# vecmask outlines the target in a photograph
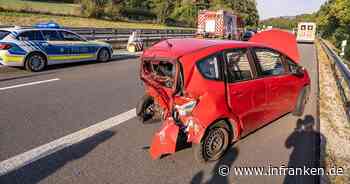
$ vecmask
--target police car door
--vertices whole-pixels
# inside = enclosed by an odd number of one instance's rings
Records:
[[[74,60],[77,61],[93,59],[95,58],[95,54],[97,50],[95,46],[79,36],[78,35],[71,32],[62,30],[63,31],[59,31],[60,34],[63,39],[63,40],[67,41],[71,43],[71,52],[73,58],[74,56]]]
[[[63,40],[59,34],[56,30],[42,30],[43,35],[47,43],[43,44],[44,46],[45,51],[48,56],[48,60],[49,64],[52,64],[65,63],[70,61],[71,49],[71,43]]]

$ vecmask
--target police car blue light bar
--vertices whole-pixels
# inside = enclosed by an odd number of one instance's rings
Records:
[[[33,27],[36,28],[49,28],[58,29],[62,27],[58,24],[54,22],[45,22],[43,23],[39,23],[34,25]]]

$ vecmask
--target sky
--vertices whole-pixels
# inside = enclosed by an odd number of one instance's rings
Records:
[[[320,7],[327,0],[256,0],[260,17],[261,21],[262,20],[273,17],[286,16],[292,16],[301,14],[306,13],[311,13],[317,11]]]

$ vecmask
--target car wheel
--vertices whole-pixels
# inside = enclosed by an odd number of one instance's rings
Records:
[[[296,103],[295,110],[293,111],[293,115],[296,116],[302,116],[304,113],[305,106],[308,100],[310,88],[310,86],[305,86],[307,87],[304,87],[301,91],[299,95]]]
[[[43,54],[37,53],[33,53],[26,58],[25,65],[26,70],[33,72],[37,72],[41,71],[45,68],[47,63],[46,58]]]
[[[156,113],[155,112],[155,106],[153,98],[147,95],[143,96],[137,106],[136,111],[137,115],[139,119],[142,123],[146,124],[154,117]]]
[[[224,155],[228,148],[230,140],[230,133],[229,128],[225,121],[219,121],[210,127],[202,139],[200,144],[194,144],[193,146],[194,156],[197,161],[201,163],[213,161],[215,161],[219,159]]]
[[[100,62],[105,62],[109,61],[111,56],[109,51],[105,48],[102,48],[98,53],[97,60]]]

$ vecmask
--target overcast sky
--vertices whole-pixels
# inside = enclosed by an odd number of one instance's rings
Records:
[[[260,19],[264,19],[273,17],[284,16],[292,16],[304,13],[311,13],[317,11],[320,7],[326,0],[257,0],[257,4],[260,17]]]

